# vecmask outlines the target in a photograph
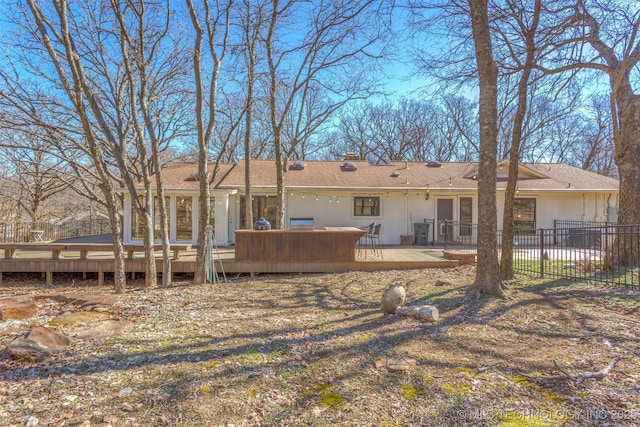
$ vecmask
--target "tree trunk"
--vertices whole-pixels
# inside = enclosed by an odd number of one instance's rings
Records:
[[[618,225],[635,225],[640,224],[640,96],[631,93],[631,87],[626,85],[618,91],[617,101],[620,124],[620,140],[616,152],[616,158],[620,179]],[[637,267],[639,262],[637,242],[630,233],[618,235],[617,240],[614,245],[612,255],[614,264],[630,267]]]
[[[172,269],[171,268],[172,257],[171,252],[170,236],[168,212],[168,208],[166,203],[160,170],[157,170],[156,174],[157,178],[158,198],[158,207],[160,210],[160,214],[161,230],[163,270],[162,271],[162,285],[167,286],[171,284]]]
[[[210,209],[209,202],[210,198],[209,177],[207,163],[208,144],[203,145],[205,146],[200,147],[198,167],[200,189],[199,204],[199,224],[197,244],[196,263],[194,278],[195,284],[206,283],[206,253],[210,228],[209,215],[210,217]]]
[[[156,287],[157,283],[157,275],[155,259],[155,241],[153,221],[152,211],[153,195],[148,191],[144,196],[145,205],[141,210],[141,214],[143,218],[144,236],[143,236],[145,260],[145,288],[151,288]]]
[[[620,146],[616,151],[616,162],[619,170],[620,180],[620,186],[618,220],[618,224],[640,224],[640,96],[629,93],[630,87],[628,91],[620,88],[618,100],[621,139]]]
[[[123,245],[123,232],[121,218],[119,214],[121,204],[118,195],[114,192],[112,188],[105,188],[103,185],[103,192],[112,231],[112,240],[114,248],[114,287],[116,293],[124,293],[126,289],[125,253]]]
[[[480,156],[478,178],[478,248],[476,277],[468,292],[468,296],[477,298],[482,294],[496,294],[504,297],[498,264],[497,241],[496,171],[497,165],[496,157],[498,132],[497,123],[497,67],[494,61],[489,23],[487,0],[469,0],[471,15],[480,89],[479,100]]]
[[[502,247],[500,267],[502,279],[507,280],[513,279],[513,201],[516,194],[521,145],[524,122],[527,112],[529,80],[535,63],[535,54],[536,50],[535,37],[540,16],[541,0],[536,0],[531,25],[525,31],[526,56],[518,85],[517,108],[514,120],[510,151],[510,158],[508,180],[505,192],[501,249]]]
[[[286,164],[286,159],[282,159],[280,155],[276,157],[277,188],[277,196],[278,200],[276,216],[276,229],[284,229],[285,209],[285,199],[286,195],[285,186],[285,172],[286,172],[284,164]]]
[[[257,35],[252,33],[253,26],[261,23],[254,23],[251,18],[251,3],[247,3],[247,19],[245,23],[244,34],[245,43],[247,50],[247,87],[245,125],[244,147],[245,155],[245,229],[251,229],[254,221],[253,214],[251,172],[251,165],[252,151],[251,147],[252,139],[253,113],[253,98],[255,75],[255,65],[256,59],[255,50],[255,46],[257,39]]]

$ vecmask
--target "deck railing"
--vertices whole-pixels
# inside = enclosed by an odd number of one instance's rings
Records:
[[[442,228],[438,231],[444,235],[444,244],[445,250],[454,250],[475,251],[477,247],[477,232],[478,228],[476,224],[466,221],[451,221],[447,220],[439,226]]]
[[[36,237],[45,240],[53,240],[63,238],[69,238],[108,233],[112,232],[109,220],[101,218],[100,219],[84,220],[70,220],[58,222],[22,222],[0,223],[0,242],[5,243],[17,243],[33,241]]]

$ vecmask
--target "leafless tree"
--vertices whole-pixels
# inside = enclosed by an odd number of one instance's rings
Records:
[[[529,94],[530,80],[534,71],[538,53],[537,44],[537,35],[541,12],[541,0],[534,0],[530,10],[513,0],[506,0],[502,15],[508,17],[503,23],[505,25],[495,25],[496,31],[501,42],[500,44],[508,50],[507,58],[511,59],[514,65],[513,72],[517,73],[518,77],[513,124],[510,135],[511,139],[509,146],[509,178],[506,185],[503,218],[502,243],[502,253],[500,267],[502,279],[513,279],[513,201],[516,191],[520,157],[520,148],[523,137],[525,121],[529,104]],[[518,47],[514,40],[521,40],[522,48]],[[514,38],[513,33],[517,34]]]
[[[423,100],[401,100],[397,102],[384,102],[377,104],[370,102],[357,104],[342,112],[332,134],[325,136],[332,141],[324,145],[329,146],[327,156],[338,158],[351,151],[374,164],[387,164],[395,160],[424,161],[470,161],[476,159],[478,154],[476,141],[477,129],[472,125],[476,119],[477,111],[472,102],[459,96],[445,95]]]
[[[218,87],[222,64],[227,54],[231,16],[232,0],[225,2],[211,2],[203,0],[197,4],[192,0],[187,0],[187,4],[190,20],[195,33],[192,68],[194,78],[195,94],[195,116],[198,151],[198,174],[200,186],[199,203],[199,219],[197,257],[194,279],[196,283],[204,283],[206,279],[206,252],[211,230],[210,217],[210,186],[217,173],[217,166],[224,153],[224,147],[220,147],[218,154],[216,166],[211,176],[208,171],[209,156],[217,126]]]
[[[478,178],[478,247],[483,249],[478,251],[476,277],[468,292],[468,296],[477,297],[485,293],[504,295],[498,262],[497,241],[496,173],[497,163],[496,159],[498,131],[497,120],[498,78],[498,69],[493,57],[493,50],[487,0],[469,0],[470,12],[476,56],[480,91],[479,101],[480,148]]]
[[[267,76],[265,84],[269,106],[269,119],[273,137],[278,203],[276,218],[276,228],[282,228],[284,215],[284,185],[287,160],[293,155],[300,144],[304,141],[341,107],[353,99],[366,97],[374,86],[372,67],[376,64],[370,60],[379,56],[384,47],[385,23],[382,18],[386,3],[375,0],[365,0],[350,2],[321,1],[312,4],[296,0],[275,1],[271,2],[266,33],[263,35],[267,66]]]
[[[556,10],[557,20],[555,43],[549,47],[554,54],[552,59],[541,64],[537,67],[547,74],[572,73],[579,69],[582,73],[593,71],[602,73],[608,80],[610,91],[610,105],[612,121],[612,132],[615,150],[615,160],[618,170],[620,182],[618,224],[640,224],[640,176],[637,172],[637,166],[640,162],[640,122],[637,118],[640,113],[640,98],[635,89],[639,77],[638,64],[640,60],[640,40],[638,32],[640,28],[640,5],[636,2],[623,2],[608,0],[590,2],[580,1],[575,2],[562,2]],[[613,255],[620,265],[637,265],[638,260],[633,257],[629,242],[622,242],[620,253]]]
[[[45,133],[50,135],[75,125],[74,135],[79,143],[85,145],[89,161],[100,178],[101,189],[109,212],[114,238],[114,251],[116,259],[115,280],[116,293],[125,291],[124,255],[119,214],[120,201],[115,182],[103,150],[106,138],[100,127],[95,125],[96,121],[105,122],[100,114],[98,97],[95,87],[87,75],[82,61],[85,57],[77,50],[85,45],[74,37],[79,27],[69,20],[69,4],[65,1],[56,2],[51,8],[44,9],[33,0],[29,0],[26,6],[18,5],[11,13],[21,37],[15,39],[16,45],[9,63],[14,66],[3,73],[2,100],[25,118],[35,121]],[[28,81],[30,76],[39,83],[33,84]],[[28,55],[22,55],[21,47]],[[37,89],[31,92],[29,86]],[[13,61],[20,62],[18,67]],[[38,86],[45,86],[44,91]]]
[[[115,19],[115,30],[122,60],[123,90],[122,107],[129,110],[130,136],[139,160],[138,167],[144,186],[144,197],[131,197],[144,219],[144,236],[146,267],[145,284],[148,288],[156,285],[155,248],[154,250],[155,226],[159,226],[163,250],[163,285],[169,285],[171,278],[171,259],[168,210],[164,193],[161,165],[161,151],[173,135],[167,135],[166,122],[173,126],[180,124],[163,114],[163,110],[168,110],[165,105],[157,106],[167,101],[167,90],[171,95],[174,105],[180,105],[176,100],[179,93],[169,82],[181,81],[184,58],[179,47],[167,55],[165,45],[176,43],[168,37],[171,19],[169,3],[147,4],[143,1],[129,0],[122,2],[110,0],[111,11]],[[136,183],[130,179],[130,165],[125,162],[126,156],[115,155],[125,182],[132,196],[138,195]],[[152,189],[152,175],[155,175],[155,204]],[[153,212],[161,224],[155,224]],[[172,109],[174,115],[180,110]],[[130,138],[125,136],[120,139]]]
[[[184,92],[177,89],[182,65],[180,57],[184,50],[166,48],[178,39],[167,39],[167,30],[170,18],[168,5],[160,3],[147,4],[139,1],[111,2],[85,2],[80,5],[61,1],[48,6],[29,0],[26,8],[17,7],[13,19],[23,35],[14,50],[15,72],[3,74],[9,93],[4,99],[25,116],[36,121],[52,147],[67,145],[66,150],[56,149],[57,156],[70,162],[70,166],[79,173],[92,169],[88,175],[98,179],[82,181],[77,189],[96,196],[96,185],[106,203],[112,223],[115,253],[117,262],[116,285],[118,291],[124,291],[124,260],[120,219],[121,205],[119,187],[126,186],[132,196],[133,205],[143,217],[145,224],[145,247],[147,266],[145,284],[152,287],[156,281],[153,241],[152,194],[150,177],[155,173],[159,178],[161,150],[177,134],[172,130],[183,128],[177,123],[184,118],[178,107],[181,99],[175,94]],[[37,96],[24,89],[27,74],[34,77]],[[139,177],[144,183],[144,197],[137,197]],[[21,47],[30,55],[20,55]]]
[[[32,132],[23,133],[18,130],[14,131],[0,142],[0,161],[12,167],[12,172],[5,175],[5,179],[13,182],[13,190],[4,194],[4,198],[12,205],[17,207],[17,212],[25,212],[31,221],[41,221],[51,215],[43,210],[49,200],[60,195],[68,186],[59,176],[64,172],[65,164],[60,159],[48,154],[48,146]]]

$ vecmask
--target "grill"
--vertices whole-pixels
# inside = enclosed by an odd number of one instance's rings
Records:
[[[269,230],[271,229],[271,225],[269,221],[264,218],[261,218],[254,222],[254,230]]]
[[[314,228],[314,218],[291,218],[290,221],[290,225],[289,229],[292,230],[313,230]]]

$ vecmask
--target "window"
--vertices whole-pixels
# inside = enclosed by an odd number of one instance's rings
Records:
[[[154,239],[159,241],[162,237],[162,227],[160,213],[159,198],[156,196],[154,196]],[[167,216],[170,217],[169,211],[170,209],[170,198],[165,196],[165,204],[167,211]],[[171,226],[170,223],[170,219],[168,219],[168,223],[169,231]]]
[[[460,236],[472,236],[472,226],[471,228],[472,220],[472,197],[462,197],[459,199],[460,205]]]
[[[277,197],[261,196],[252,196],[252,213],[254,221],[260,218],[266,218],[271,224],[272,228],[275,228],[276,223],[277,203]],[[246,227],[245,208],[246,196],[241,196],[240,201],[240,223],[242,228],[253,228],[253,224],[250,224],[250,227]]]
[[[131,214],[131,238],[134,240],[141,240],[144,235],[144,220],[142,215],[137,208],[136,203],[144,207],[145,201],[144,195],[139,195],[138,200],[132,199]]]
[[[513,208],[513,225],[515,233],[524,234],[532,233],[536,226],[536,199],[532,198],[515,198]]]
[[[354,216],[358,217],[367,216],[380,216],[380,197],[354,197]]]
[[[215,220],[216,202],[216,198],[214,197],[210,197],[209,210],[209,223],[213,232],[215,232]]]
[[[178,196],[176,199],[176,240],[192,240],[192,218],[193,198],[190,196]]]

